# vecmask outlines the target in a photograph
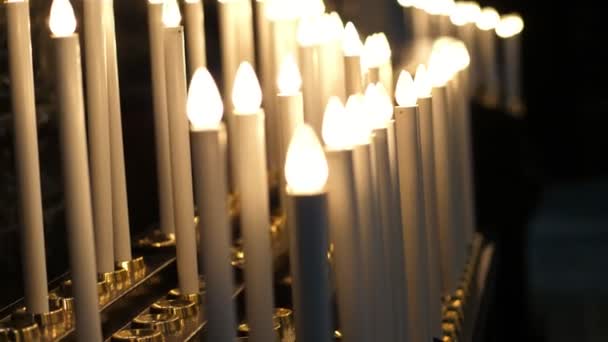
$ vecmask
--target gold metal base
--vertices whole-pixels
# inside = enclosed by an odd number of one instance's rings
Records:
[[[164,299],[158,301],[151,306],[150,311],[153,313],[162,313],[176,315],[181,318],[184,319],[196,316],[199,310],[199,305],[195,302],[190,300],[184,299]]]
[[[116,266],[127,270],[130,276],[133,281],[137,281],[141,279],[145,276],[146,272],[146,267],[143,256],[127,261],[119,262]]]
[[[199,278],[199,293],[195,294],[183,295],[178,287],[177,288],[170,290],[167,296],[170,299],[184,299],[193,301],[197,303],[201,304],[205,294],[206,290],[206,286],[204,278]]]
[[[237,329],[237,336],[240,337],[248,337],[250,329],[247,323],[240,323]],[[273,319],[273,328],[275,332],[276,336],[276,341],[274,342],[283,342],[285,341],[281,339],[281,326],[279,322],[275,319]]]
[[[11,316],[11,320],[16,321],[29,321],[33,320],[37,323],[39,327],[44,328],[52,326],[56,326],[64,323],[66,319],[66,314],[62,304],[61,299],[51,296],[49,299],[49,312],[37,314],[32,314],[28,313],[26,308],[24,307],[17,309]]]
[[[147,329],[151,329],[159,331],[164,334],[170,335],[175,334],[182,330],[184,326],[184,322],[181,318],[176,315],[163,313],[157,314],[144,314],[137,317],[133,320],[132,325],[134,328]]]
[[[149,329],[127,329],[119,331],[112,336],[112,341],[121,342],[125,341],[134,342],[163,342],[164,338],[161,332],[155,330]]]
[[[41,336],[39,327],[32,315],[27,315],[18,318],[0,322],[0,341],[11,341],[36,342],[40,340]]]
[[[72,315],[74,308],[74,299],[72,293],[72,280],[65,280],[61,285],[59,293],[57,295],[61,298],[61,302],[64,309],[67,315]],[[110,285],[103,279],[98,278],[97,288],[98,294],[99,305],[102,306],[106,304],[110,299],[111,293]]]
[[[129,272],[125,268],[119,267],[115,271],[101,274],[97,277],[104,280],[109,286],[111,291],[122,291],[130,286],[130,279]]]
[[[242,245],[237,245],[231,249],[232,253],[232,256],[231,265],[236,268],[240,268],[240,269],[244,268],[245,262],[245,256],[244,252],[243,247]]]
[[[286,342],[292,342],[296,340],[295,329],[295,324],[294,320],[293,311],[289,309],[283,308],[276,308],[273,317],[280,325],[280,333],[281,341]]]
[[[165,235],[162,231],[158,230],[154,230],[151,234],[137,241],[136,245],[141,248],[159,249],[170,248],[174,248],[176,243],[175,236],[174,234]]]

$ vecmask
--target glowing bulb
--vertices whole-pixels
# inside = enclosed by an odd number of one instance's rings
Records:
[[[323,0],[303,0],[299,2],[299,9],[301,17],[318,16],[325,12],[325,5]]]
[[[298,8],[300,4],[300,0],[264,0],[265,4],[265,14],[267,18],[274,21],[281,20],[295,20],[300,16]]]
[[[379,50],[379,58],[383,61],[381,62],[385,63],[390,60],[391,56],[392,56],[392,52],[389,41],[388,41],[387,37],[384,32],[379,32],[381,33],[376,34],[377,43],[377,47]]]
[[[510,14],[502,17],[495,30],[497,35],[502,38],[509,38],[514,36],[518,34],[522,31],[524,27],[524,23],[521,17],[517,14]]]
[[[462,41],[458,40],[454,40],[451,44],[451,50],[453,51],[452,55],[456,58],[453,59],[455,66],[455,68],[459,71],[466,69],[470,63],[470,55],[466,46]]]
[[[346,113],[352,124],[352,136],[354,145],[361,145],[368,144],[371,138],[372,128],[368,117],[365,112],[363,97],[360,95],[351,95],[348,99],[345,108]]]
[[[49,25],[50,29],[54,36],[59,37],[65,37],[74,34],[77,25],[75,16],[73,8],[69,1],[70,0],[54,0],[51,6],[50,13]]]
[[[281,94],[295,94],[299,92],[302,84],[302,80],[300,71],[296,62],[292,54],[288,54],[284,59],[282,63],[279,71],[278,80],[278,87]]]
[[[433,87],[438,87],[445,86],[448,82],[453,76],[453,69],[450,62],[446,59],[445,53],[433,52],[429,60],[428,65],[428,73]]]
[[[365,92],[364,99],[364,106],[368,116],[369,116],[369,123],[372,129],[377,129],[386,128],[388,122],[391,120],[393,112],[393,107],[390,99],[387,95],[381,83],[376,84],[378,85],[369,84]]]
[[[481,11],[476,21],[476,26],[481,30],[485,31],[494,29],[500,21],[500,17],[498,13],[494,8],[490,7],[484,7]]]
[[[329,21],[331,29],[330,34],[331,34],[333,39],[336,40],[342,40],[344,35],[344,24],[340,16],[337,12],[331,12],[329,16]]]
[[[298,25],[297,33],[297,37],[298,43],[302,46],[311,46],[320,44],[323,40],[323,33],[321,32],[323,24],[323,16],[318,16],[316,17],[302,17]]]
[[[404,107],[413,107],[417,105],[417,98],[418,98],[416,89],[413,78],[408,71],[402,70],[398,79],[395,92],[395,97],[397,102],[399,106]]]
[[[177,1],[178,0],[164,0],[162,15],[162,20],[165,27],[178,27],[181,21],[181,15]]]
[[[253,68],[249,62],[242,62],[238,68],[234,82],[232,94],[232,99],[235,110],[235,114],[248,115],[257,114],[260,109],[262,101],[262,91],[257,77]]]
[[[438,10],[440,14],[446,16],[450,16],[454,8],[455,4],[454,0],[440,0],[438,5]]]
[[[426,98],[431,96],[432,92],[432,86],[425,64],[420,64],[417,69],[414,80],[414,84],[416,92],[418,98]]]
[[[345,56],[360,56],[363,50],[363,45],[359,35],[356,28],[352,22],[348,22],[345,27],[344,31],[343,40],[343,50]]]
[[[384,44],[378,40],[381,38],[374,34],[367,37],[364,45],[363,52],[361,56],[362,64],[366,69],[379,67],[384,63],[383,56],[384,58],[381,44]]]
[[[298,126],[290,142],[286,157],[285,168],[285,176],[288,188],[288,192],[292,194],[305,195],[317,194],[322,192],[327,181],[329,172],[327,162],[323,148],[313,129],[308,124],[303,124]]]
[[[398,3],[403,7],[409,8],[410,7],[414,6],[416,1],[414,0],[398,0]]]
[[[469,23],[475,23],[480,14],[481,10],[478,4],[474,2],[470,1],[457,1],[450,15],[450,19],[453,24],[458,26],[462,26]]]
[[[345,109],[341,101],[338,97],[333,96],[329,100],[325,109],[322,127],[322,136],[325,143],[328,148],[336,150],[348,149],[353,147],[351,132],[348,127],[351,122],[346,115]]]
[[[194,74],[190,84],[187,101],[187,114],[192,126],[196,130],[204,130],[217,129],[222,119],[224,109],[221,96],[217,86],[212,76],[206,68],[198,68]]]
[[[424,1],[420,1],[420,6],[422,6],[421,8],[425,10],[428,14],[435,15],[441,15],[442,13],[442,9],[443,3],[442,5],[442,0],[428,0]]]

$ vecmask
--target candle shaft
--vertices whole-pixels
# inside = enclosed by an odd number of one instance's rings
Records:
[[[323,114],[323,110],[325,103],[322,102],[322,93],[319,85],[321,81],[320,74],[320,48],[317,44],[313,46],[300,46],[299,54],[300,58],[300,68],[302,76],[302,89],[304,100],[304,112],[305,122],[311,125],[318,136],[321,136],[322,130]]]
[[[260,68],[260,80],[263,94],[276,94],[276,78],[271,23],[266,14],[266,0],[256,0],[255,4],[257,36],[257,48],[256,50]],[[277,102],[272,96],[268,96],[263,99],[263,107],[268,115],[277,112]],[[267,122],[266,128],[267,132],[271,128]],[[281,61],[276,62],[277,66]],[[270,145],[270,140],[267,144]]]
[[[158,189],[159,213],[160,228],[163,233],[167,235],[174,234],[175,230],[174,225],[173,195],[170,153],[170,149],[167,107],[164,56],[164,39],[162,21],[162,2],[158,3],[148,1],[148,17],[152,83],[152,88],[154,112],[154,119],[156,150],[157,183]]]
[[[496,53],[496,35],[494,30],[483,30],[477,29],[477,35],[479,51],[479,58],[482,74],[482,86],[484,98],[484,102],[487,106],[494,107],[498,104],[498,98],[500,93],[498,75]]]
[[[344,56],[345,78],[345,86],[346,96],[348,97],[352,95],[359,94],[363,94],[363,87],[361,67],[361,60],[360,56]]]
[[[403,218],[404,240],[408,302],[409,336],[409,341],[431,341],[429,315],[428,268],[427,236],[426,232],[424,198],[422,175],[422,163],[421,159],[417,107],[397,107],[395,111],[397,145],[400,181],[401,199],[401,207]]]
[[[277,125],[277,132],[279,136],[279,165],[285,165],[286,154],[292,137],[297,127],[304,122],[303,103],[303,97],[301,92],[294,95],[287,95],[279,94],[277,98]],[[289,204],[285,197],[286,193],[281,190],[282,197],[281,201],[284,208]],[[281,189],[285,189],[285,181],[284,177],[280,177],[281,181]]]
[[[271,248],[269,228],[269,217],[268,182],[266,164],[264,132],[264,116],[262,112],[256,114],[244,115],[238,114],[234,115],[236,143],[240,146],[237,150],[237,163],[236,171],[240,187],[241,217],[241,226],[244,242],[244,251],[246,256],[245,285],[247,289],[246,304],[247,319],[251,328],[250,339],[254,342],[261,342],[272,341],[274,337],[272,316],[274,304],[272,279],[273,279]]]
[[[476,93],[477,89],[479,70],[478,72],[479,66],[477,53],[476,46],[475,33],[476,27],[474,23],[467,23],[467,24],[456,27],[458,36],[465,44],[469,53],[470,59],[470,63],[467,71],[469,75],[468,78],[468,92],[469,96]]]
[[[28,312],[34,314],[49,312],[45,250],[42,201],[38,153],[37,128],[32,57],[30,35],[29,3],[25,1],[6,2],[7,24],[7,37],[9,53],[9,65],[11,84],[11,93],[14,115],[14,141],[16,172],[19,189],[21,232],[21,248],[25,301]]]
[[[95,248],[94,241],[91,197],[87,157],[85,123],[78,35],[72,35],[67,37],[54,37],[56,70],[58,76],[57,93],[59,101],[60,140],[62,152],[63,176],[65,192],[66,219],[71,272],[75,302],[75,310],[76,332],[78,341],[102,341],[100,316],[98,310],[97,280],[95,270]]]
[[[389,94],[394,94],[394,85],[393,87],[394,81],[392,62],[390,58],[389,60],[384,63],[380,66],[380,81],[387,92]]]
[[[364,273],[362,268],[363,258],[361,251],[360,226],[355,189],[355,178],[353,154],[353,150],[326,151],[329,168],[329,176],[327,185],[328,195],[328,208],[331,240],[334,246],[334,259],[337,291],[336,292],[340,325],[345,340],[359,342],[365,342],[372,341],[371,318],[372,318],[371,303],[365,294]]]
[[[185,30],[188,70],[189,79],[191,79],[196,69],[207,66],[206,57],[206,45],[204,23],[204,14],[203,5],[201,0],[195,1],[184,1],[184,8]]]
[[[411,18],[412,25],[413,35],[415,39],[426,39],[431,38],[432,32],[430,20],[430,16],[425,10],[417,8],[413,6],[410,8],[412,15],[412,20]]]
[[[454,35],[453,24],[451,23],[450,16],[448,15],[442,15],[444,14],[437,16],[438,17],[439,27],[439,32],[440,36],[452,36]]]
[[[380,68],[378,67],[373,67],[368,69],[367,78],[367,84],[375,84],[379,82],[381,82],[380,74]]]
[[[228,190],[225,155],[222,147],[226,145],[226,135],[224,130],[195,131],[191,133],[192,143],[194,177],[196,193],[196,200],[199,210],[199,226],[201,246],[200,262],[204,267],[206,283],[206,315],[208,317],[207,334],[208,341],[231,342],[235,339],[236,313],[232,299],[233,285],[233,273],[231,263],[231,227],[229,219],[228,196]]]
[[[296,340],[301,341],[333,341],[333,326],[331,318],[329,272],[327,258],[329,232],[327,204],[327,194],[323,193],[316,195],[290,195],[294,217],[294,224],[291,236],[291,255],[292,259],[291,264],[295,266],[292,272],[294,279],[294,294],[296,329]]]
[[[516,115],[521,115],[523,110],[523,103],[521,93],[521,42],[521,35],[519,34],[509,38],[502,39],[503,45],[503,60],[504,68],[503,73],[505,82],[504,99],[504,104],[509,111]]]
[[[183,28],[181,27],[165,28],[165,60],[167,99],[167,104],[171,111],[169,115],[169,131],[171,151],[171,164],[172,168],[176,248],[179,285],[182,294],[197,294],[199,290],[196,237],[194,229],[194,211],[190,144],[188,122],[186,114],[186,100],[187,96]]]
[[[124,155],[119,81],[115,31],[114,10],[113,0],[106,0],[104,3],[105,17],[105,31],[106,37],[108,94],[110,131],[111,165],[112,193],[113,234],[114,258],[116,263],[132,260],[128,205]]]

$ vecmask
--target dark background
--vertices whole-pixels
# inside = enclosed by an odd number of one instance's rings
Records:
[[[476,107],[474,115],[477,194],[480,226],[490,239],[497,241],[499,264],[497,301],[489,318],[490,336],[487,341],[515,341],[536,340],[559,341],[606,341],[608,334],[603,328],[608,322],[608,284],[604,275],[608,261],[608,206],[604,200],[608,192],[605,126],[606,104],[607,49],[602,48],[605,13],[588,1],[497,1],[482,1],[482,6],[492,5],[502,13],[514,11],[521,13],[525,21],[523,36],[524,90],[528,112],[524,120],[518,120],[500,111]],[[127,174],[131,225],[134,235],[150,227],[157,221],[156,176],[149,71],[146,1],[115,1]],[[63,222],[62,191],[53,90],[53,74],[46,22],[51,1],[31,1],[32,11],[33,48],[35,56],[40,148],[49,280],[68,270]],[[5,13],[0,5],[0,280],[0,307],[21,296],[16,185],[13,160],[12,127],[5,30]],[[339,10],[345,20],[354,20],[362,34],[386,30],[395,51],[407,41],[402,12],[395,0],[336,0],[327,6]],[[209,68],[218,80],[220,75],[216,0],[205,0]],[[80,0],[72,2],[80,13],[83,4]]]

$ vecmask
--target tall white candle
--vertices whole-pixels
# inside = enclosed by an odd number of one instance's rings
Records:
[[[504,86],[504,95],[503,104],[507,110],[515,115],[523,115],[524,107],[521,91],[521,33],[524,27],[524,23],[521,17],[517,14],[510,14],[501,17],[501,20],[495,29],[496,33],[501,39],[503,50],[502,60],[504,67],[503,72]]]
[[[225,127],[220,124],[223,113],[223,103],[217,87],[210,73],[204,67],[195,73],[189,90],[187,110],[191,125],[192,152],[196,200],[199,210],[199,226],[201,246],[199,261],[203,266],[206,282],[206,295],[207,337],[210,341],[231,342],[235,339],[236,315],[235,308],[232,300],[233,274],[231,263],[231,254],[232,238],[228,204],[228,190],[225,153],[223,153],[226,143]]]
[[[426,341],[431,340],[429,306],[429,292],[427,227],[425,215],[424,194],[418,112],[415,92],[399,90],[397,100],[399,105],[395,109],[396,130],[400,188],[401,192],[401,206],[403,221],[407,286],[408,301],[409,341]],[[414,84],[409,75],[410,85]],[[403,79],[400,82],[403,87]]]
[[[183,7],[184,11],[186,45],[188,72],[189,78],[192,78],[196,69],[207,66],[206,57],[206,45],[204,21],[204,12],[202,0],[186,0]]]
[[[102,341],[100,314],[98,310],[98,302],[92,210],[87,152],[80,54],[78,35],[74,33],[76,26],[76,21],[73,10],[68,0],[54,0],[51,9],[49,24],[55,49],[55,64],[57,72],[57,94],[59,101],[60,142],[62,152],[63,174],[65,193],[66,217],[71,274],[73,282],[73,295],[75,299],[75,310],[76,332],[78,341]]]
[[[106,58],[106,51],[103,9],[103,0],[89,0],[84,2],[84,31],[87,102],[87,120],[89,139],[90,163],[91,170],[90,179],[92,187],[93,212],[95,235],[97,270],[100,274],[114,271],[113,222],[112,203],[112,187],[109,107],[108,98]]]
[[[331,295],[327,254],[329,247],[329,232],[326,184],[328,176],[328,166],[323,149],[312,128],[305,124],[298,127],[290,143],[285,165],[286,190],[292,203],[294,224],[291,234],[291,258],[294,294],[294,312],[296,323],[296,340],[301,341],[333,341],[332,313],[330,300]]]
[[[272,319],[274,303],[273,296],[273,271],[269,228],[270,224],[270,213],[268,195],[268,182],[266,164],[264,129],[264,114],[260,106],[262,101],[262,95],[259,83],[252,67],[249,63],[243,62],[239,68],[235,79],[232,94],[234,109],[234,143],[238,144],[235,170],[240,188],[241,224],[246,258],[245,275],[245,285],[247,289],[246,304],[247,320],[251,328],[250,339],[255,342],[264,342],[273,340],[274,336]]]
[[[381,74],[380,69],[383,62],[382,57],[382,50],[381,43],[377,34],[373,34],[366,37],[363,52],[361,58],[361,62],[363,67],[366,71],[367,76],[364,82],[366,84],[373,84],[381,82]]]
[[[163,7],[164,41],[167,101],[169,111],[169,128],[174,206],[176,249],[179,287],[182,294],[198,294],[199,288],[198,271],[196,249],[196,238],[193,221],[194,213],[191,156],[186,102],[187,98],[184,47],[184,35],[183,28],[180,24],[181,17],[176,0],[166,0]]]
[[[272,94],[276,93],[276,77],[273,46],[273,35],[271,22],[267,14],[267,9],[276,3],[283,3],[282,1],[266,0],[255,0],[257,38],[256,39],[256,50],[259,68],[258,72],[260,79],[263,94]],[[278,103],[274,97],[268,96],[263,101],[263,107],[266,115],[274,116],[277,111]],[[271,131],[270,123],[266,121],[266,131]],[[267,145],[268,149],[272,148],[269,136]],[[278,178],[283,179],[283,177]]]
[[[170,149],[166,92],[164,55],[164,39],[162,19],[162,12],[163,2],[160,0],[148,0],[148,16],[152,85],[156,150],[157,183],[158,189],[159,217],[161,231],[166,235],[174,234],[175,228],[173,202],[172,177],[171,172]]]
[[[429,17],[427,13],[420,7],[421,1],[411,0],[397,0],[402,7],[404,12],[404,20],[407,26],[408,25],[412,40],[416,40],[430,38],[431,32]]]
[[[344,30],[343,22],[340,17],[335,11],[330,14],[324,14],[321,20],[321,28],[322,42],[320,48],[320,56],[319,60],[320,68],[320,85],[322,94],[321,99],[321,104],[327,103],[328,99],[332,96],[338,96],[342,101],[346,100],[344,78],[344,62],[342,50],[342,45]]]
[[[326,154],[329,166],[329,177],[327,182],[330,235],[334,250],[337,306],[341,332],[346,340],[362,342],[372,341],[372,303],[365,291],[365,273],[362,267],[363,261],[361,231],[355,187],[355,178],[353,148],[354,144],[352,125],[352,120],[348,117],[342,104],[337,97],[332,97],[326,107],[323,124],[323,138],[326,145]]]
[[[496,47],[496,35],[494,30],[500,19],[499,15],[496,10],[490,7],[484,7],[481,11],[476,21],[477,31],[477,40],[479,51],[479,61],[482,73],[482,84],[484,104],[487,106],[494,107],[498,105],[498,98],[500,94],[499,77],[497,68]]]
[[[381,63],[379,67],[380,69],[380,81],[388,93],[391,94],[394,92],[393,78],[392,55],[392,51],[388,40],[384,32],[377,34],[379,54],[380,53],[379,59]]]
[[[478,81],[479,69],[477,54],[476,29],[475,22],[480,14],[481,10],[478,4],[474,2],[464,1],[460,1],[456,3],[449,20],[456,26],[457,37],[465,43],[471,58],[471,66],[468,72],[469,76],[468,89],[469,94],[476,94]]]
[[[320,33],[319,28],[321,24],[321,17],[315,16],[311,17],[302,17],[299,24],[298,30],[299,58],[300,68],[303,80],[304,114],[305,121],[312,126],[317,134],[321,133],[323,118],[323,112],[322,91],[319,85],[321,81],[320,76]]]
[[[348,22],[345,27],[344,31],[343,40],[344,67],[345,85],[346,96],[349,96],[363,93],[363,86],[361,60],[361,54],[363,50],[363,45],[356,28],[352,22]]]
[[[11,84],[11,93],[14,116],[14,140],[16,172],[19,189],[19,194],[20,221],[22,225],[20,234],[25,302],[28,312],[35,314],[41,314],[49,311],[45,251],[43,217],[38,151],[36,110],[35,101],[33,67],[30,36],[29,2],[23,0],[5,2],[7,18],[7,35],[9,55],[9,65]]]
[[[126,179],[123,143],[118,64],[116,46],[114,11],[114,0],[106,0],[104,4],[104,23],[107,58],[108,104],[110,128],[111,169],[112,185],[112,206],[114,259],[117,264],[132,259]]]
[[[383,341],[392,341],[394,332],[391,328],[391,318],[392,314],[391,297],[383,255],[382,227],[379,214],[378,197],[375,181],[373,177],[371,130],[367,121],[362,101],[362,96],[355,95],[350,97],[346,105],[346,110],[350,120],[354,122],[355,145],[353,154],[355,169],[355,185],[360,217],[363,263],[367,295],[373,303],[373,326],[374,340]]]

